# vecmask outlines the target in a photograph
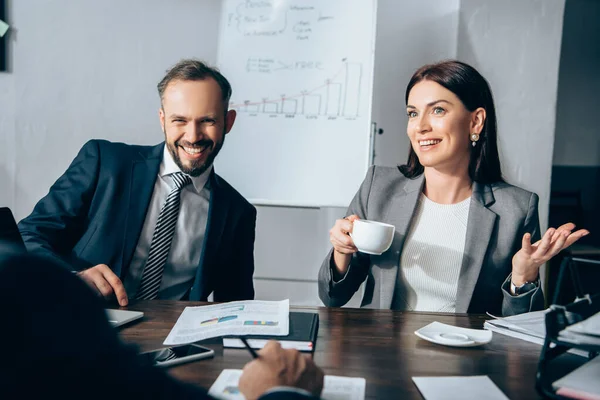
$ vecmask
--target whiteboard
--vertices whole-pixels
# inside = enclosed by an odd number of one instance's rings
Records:
[[[370,159],[371,113],[376,13],[376,0],[224,0],[221,15],[217,64],[232,85],[233,93],[229,107],[237,111],[237,120],[232,130],[226,137],[224,146],[215,163],[217,172],[254,204],[305,206],[347,206],[364,178]]]

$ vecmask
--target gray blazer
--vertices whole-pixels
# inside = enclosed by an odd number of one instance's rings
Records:
[[[539,284],[537,288],[518,296],[511,296],[509,291],[512,257],[520,248],[523,235],[527,232],[532,233],[532,243],[540,238],[537,195],[506,183],[484,184],[474,183],[469,213],[464,253],[458,284],[456,313],[482,313],[489,312],[495,315],[512,315],[542,309],[544,305],[543,293]],[[380,309],[389,309],[392,303],[403,245],[424,181],[423,175],[415,179],[408,179],[396,168],[371,166],[363,183],[348,208],[347,215],[356,214],[361,218],[394,224],[396,230],[394,240],[389,250],[378,257],[355,252],[345,277],[336,283],[332,279],[332,248],[324,261],[319,272],[319,296],[326,306],[340,307],[347,303],[366,278],[366,283],[361,307]]]

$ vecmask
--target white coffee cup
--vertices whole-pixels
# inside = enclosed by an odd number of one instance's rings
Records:
[[[353,223],[352,233],[350,233],[355,245],[360,252],[375,255],[379,255],[388,250],[392,243],[394,237],[395,229],[394,225],[368,220],[355,220]]]

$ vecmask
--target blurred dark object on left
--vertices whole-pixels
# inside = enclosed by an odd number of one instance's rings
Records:
[[[0,37],[0,71],[8,71],[8,37],[10,36],[10,32],[8,32],[2,37]],[[7,4],[6,0],[0,0],[0,20],[5,21],[3,22],[9,23],[8,19]]]

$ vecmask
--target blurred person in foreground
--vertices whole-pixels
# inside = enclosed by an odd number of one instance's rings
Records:
[[[101,301],[84,282],[71,273],[57,261],[46,257],[18,254],[7,247],[6,243],[0,242],[0,301],[4,323],[0,335],[1,342],[5,345],[4,362],[0,368],[1,398],[59,398],[114,399],[129,398],[174,399],[211,399],[205,389],[175,380],[162,369],[140,364],[135,347],[122,343],[108,321]],[[294,350],[285,350],[276,342],[270,342],[258,353],[260,357],[246,364],[238,386],[248,400],[317,399],[323,387],[323,372],[308,358]],[[202,361],[210,369],[210,361]]]

